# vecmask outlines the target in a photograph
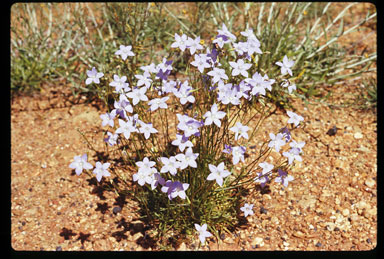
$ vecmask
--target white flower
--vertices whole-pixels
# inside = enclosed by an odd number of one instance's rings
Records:
[[[240,210],[244,212],[244,216],[247,217],[248,215],[252,215],[254,214],[253,209],[252,211],[254,205],[252,204],[245,203],[243,207],[240,208]]]
[[[187,103],[188,102],[193,103],[195,102],[195,98],[194,97],[191,93],[192,93],[192,86],[191,88],[188,84],[188,81],[185,81],[181,86],[179,90],[174,92],[174,95],[180,99],[180,103],[183,105]]]
[[[83,169],[84,169],[88,170],[93,168],[93,166],[88,162],[87,161],[87,154],[83,154],[82,156],[76,156],[75,155],[74,160],[69,166],[70,168],[75,169],[76,174],[79,175],[82,173]]]
[[[223,179],[231,174],[229,171],[224,169],[225,167],[224,162],[221,162],[217,167],[211,164],[208,164],[209,168],[209,169],[211,173],[208,175],[207,180],[216,180],[216,183],[220,186],[224,185],[223,184]]]
[[[161,162],[165,165],[161,168],[160,173],[164,173],[168,172],[172,174],[172,175],[176,175],[177,171],[177,170],[180,166],[180,162],[178,162],[174,156],[172,156],[168,158],[166,157],[160,157]]]
[[[246,43],[247,52],[250,56],[254,53],[262,54],[262,52],[260,48],[260,42],[255,38],[248,38],[247,42]]]
[[[221,122],[220,120],[225,117],[226,113],[222,111],[218,111],[218,108],[216,103],[214,103],[211,108],[211,111],[207,111],[204,115],[203,117],[205,118],[205,125],[210,125],[213,123],[217,125],[219,127],[221,127]]]
[[[105,138],[105,141],[111,146],[116,145],[117,143],[118,138],[118,134],[114,133],[116,134],[110,133],[112,132],[107,132],[107,138]]]
[[[302,152],[302,148],[304,147],[305,143],[304,141],[300,142],[297,143],[295,140],[292,140],[290,144],[291,149],[292,148],[296,148],[300,151],[298,152]]]
[[[189,37],[188,36],[187,42],[187,46],[189,47],[191,55],[192,55],[197,51],[195,50],[200,50],[204,48],[202,47],[204,46],[200,45],[200,37],[195,38],[197,39],[193,39]]]
[[[235,140],[237,140],[241,138],[242,137],[246,139],[248,139],[248,135],[247,132],[249,129],[249,127],[247,126],[242,125],[240,122],[237,122],[236,125],[228,129],[235,133]]]
[[[135,54],[131,51],[132,47],[133,46],[128,46],[120,45],[120,49],[115,52],[115,55],[121,55],[122,59],[125,60],[129,56],[134,56]]]
[[[187,46],[187,37],[184,33],[182,36],[179,36],[176,32],[175,34],[175,38],[176,42],[172,43],[171,48],[178,48],[182,51],[184,51]]]
[[[141,121],[139,122],[141,126],[139,129],[139,132],[144,134],[146,140],[147,139],[150,137],[150,134],[157,133],[159,132],[152,126],[152,123],[148,123],[148,124]]]
[[[232,150],[233,159],[232,160],[233,164],[235,165],[241,160],[243,163],[244,161],[244,159],[245,147],[239,146],[235,146],[237,147],[233,147]]]
[[[211,237],[212,235],[211,233],[207,231],[207,224],[203,224],[201,227],[199,224],[194,224],[194,225],[196,229],[199,233],[199,238],[202,244],[204,244],[207,237]]]
[[[189,166],[195,168],[197,168],[197,164],[195,160],[196,160],[199,154],[197,153],[193,153],[193,151],[191,147],[189,147],[184,154],[181,153],[176,155],[175,158],[181,163],[179,164],[181,171]]]
[[[171,144],[177,146],[178,146],[180,151],[183,152],[186,147],[193,147],[193,143],[191,141],[187,140],[184,141],[183,139],[183,135],[179,134],[176,134],[176,140],[173,140]]]
[[[107,169],[110,165],[110,163],[106,163],[102,164],[100,162],[96,162],[96,166],[94,170],[93,171],[94,174],[96,174],[96,178],[98,182],[100,182],[102,177],[110,176],[110,174],[107,170]]]
[[[146,88],[149,88],[151,86],[152,80],[151,78],[150,80],[150,74],[148,72],[144,72],[144,74],[142,75],[136,75],[134,76],[138,79],[137,86],[140,86],[145,85]]]
[[[220,30],[218,30],[219,35],[224,35],[228,37],[233,40],[236,40],[236,36],[228,31],[228,30],[225,24],[223,22],[222,27],[222,29]]]
[[[147,158],[149,157],[144,157],[144,159],[135,163],[139,168],[138,173],[143,172],[148,174],[150,173],[152,168],[154,167],[156,163],[153,161],[151,161]]]
[[[118,134],[123,133],[125,138],[128,139],[130,138],[130,134],[133,132],[137,132],[136,126],[135,128],[133,124],[133,120],[131,117],[128,118],[131,118],[126,121],[125,121],[121,119],[117,120],[119,121],[119,125],[120,127],[114,132]]]
[[[114,110],[113,110],[109,113],[101,114],[100,117],[102,120],[102,125],[103,127],[107,125],[111,126],[112,128],[114,125],[114,119],[116,115],[116,111]]]
[[[279,152],[281,147],[282,146],[286,144],[285,140],[284,139],[284,135],[280,133],[279,132],[276,136],[272,133],[269,133],[270,138],[271,140],[268,145],[268,147],[274,147],[277,152]]]
[[[142,186],[146,183],[151,182],[152,180],[150,176],[147,171],[140,171],[140,169],[137,173],[133,174],[132,179],[133,177],[133,181],[138,181],[138,184]]]
[[[214,83],[216,83],[221,79],[228,80],[228,76],[225,74],[225,70],[223,69],[219,69],[221,68],[214,67],[213,70],[207,73],[208,75],[213,77],[212,79]]]
[[[207,55],[205,54],[195,54],[194,56],[195,60],[190,64],[192,65],[196,67],[197,67],[201,74],[202,73],[203,73],[205,68],[210,68],[210,64],[207,61]]]
[[[256,39],[256,37],[253,31],[253,29],[248,29],[248,30],[240,32],[240,34],[248,38],[249,39]]]
[[[88,70],[86,71],[88,78],[86,80],[86,85],[88,85],[92,83],[93,82],[97,84],[101,83],[99,79],[105,75],[99,71],[98,73],[94,66],[92,69],[93,70]]]
[[[248,73],[247,71],[252,65],[253,64],[246,63],[245,64],[243,59],[240,59],[236,62],[229,62],[230,66],[233,68],[232,72],[232,76],[236,76],[240,74],[244,76],[244,77],[248,77]]]
[[[126,92],[130,91],[132,89],[128,87],[129,85],[130,84],[126,83],[127,78],[126,76],[122,76],[121,78],[117,75],[115,75],[113,76],[114,80],[108,85],[115,87],[115,91],[118,93],[122,91],[120,90],[124,90]]]
[[[293,148],[288,151],[290,152],[283,152],[283,156],[284,156],[288,158],[288,163],[289,165],[292,164],[293,160],[295,160],[301,162],[302,160],[301,156],[299,155],[300,151],[300,150],[296,148]]]
[[[283,62],[276,62],[276,66],[277,65],[281,67],[281,74],[284,75],[288,72],[289,75],[292,76],[292,72],[290,68],[294,65],[294,61],[293,60],[289,60],[286,55],[285,55],[283,59]]]
[[[145,94],[147,90],[146,86],[141,88],[136,88],[131,91],[133,92],[129,92],[127,95],[127,97],[132,98],[132,104],[135,105],[141,101],[148,101],[148,97]]]
[[[273,165],[267,162],[262,162],[264,163],[259,163],[259,165],[262,169],[263,168],[262,174],[264,175],[270,172],[274,167]]]
[[[167,95],[166,97],[160,98],[155,98],[149,101],[148,104],[149,106],[150,104],[150,110],[153,111],[158,110],[156,109],[161,108],[165,109],[168,108],[166,102],[169,98]]]
[[[288,123],[292,123],[296,126],[298,126],[299,123],[305,119],[301,116],[293,112],[289,111],[287,111],[287,113],[290,118],[288,121]]]

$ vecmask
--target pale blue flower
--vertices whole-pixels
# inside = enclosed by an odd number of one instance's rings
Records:
[[[236,40],[236,36],[230,32],[229,31],[224,23],[222,25],[222,29],[220,30],[218,30],[218,32],[220,35],[224,35],[231,39],[232,40]]]
[[[207,224],[203,224],[201,227],[199,224],[194,224],[195,228],[199,233],[199,238],[202,244],[204,244],[207,237],[211,237],[212,235],[211,233],[207,231]]]
[[[160,98],[155,98],[149,101],[148,104],[149,106],[150,104],[150,110],[153,111],[157,110],[158,108],[167,109],[168,107],[166,101],[170,98],[167,96]]]
[[[248,136],[247,130],[248,132],[249,128],[250,127],[241,124],[240,122],[236,122],[235,126],[232,127],[228,129],[235,133],[235,140],[237,140],[241,138],[242,137],[246,139],[250,138]]]
[[[194,56],[195,60],[190,64],[196,67],[197,67],[201,74],[202,73],[203,73],[205,68],[209,68],[211,67],[209,63],[207,61],[208,59],[206,54],[195,54]]]
[[[269,180],[268,176],[263,174],[264,173],[259,172],[258,174],[257,172],[257,176],[254,179],[254,181],[260,183],[260,185],[263,189],[265,185]]]
[[[88,85],[92,83],[93,82],[97,84],[101,83],[99,79],[105,75],[99,71],[98,73],[94,66],[92,69],[93,70],[88,70],[86,71],[88,78],[86,80],[86,85]]]
[[[205,117],[205,125],[210,125],[213,123],[219,127],[221,127],[221,122],[220,120],[224,118],[226,114],[226,113],[222,111],[218,111],[218,108],[216,103],[215,103],[211,106],[211,110],[206,112],[203,116],[204,119]]]
[[[178,48],[182,51],[184,51],[186,49],[187,45],[187,36],[185,34],[181,35],[181,36],[176,33],[175,34],[175,41],[176,42],[172,43],[171,48]]]
[[[268,143],[268,147],[274,147],[277,153],[278,152],[279,152],[281,147],[286,144],[286,141],[284,139],[284,135],[281,133],[279,133],[276,135],[272,133],[269,133],[270,139],[272,140]]]
[[[209,76],[213,77],[212,80],[215,84],[216,83],[220,80],[222,79],[227,80],[228,80],[228,76],[226,74],[224,69],[219,69],[221,68],[214,67],[213,70],[207,73]]]
[[[286,188],[287,187],[289,182],[295,179],[294,178],[294,177],[290,175],[289,175],[285,172],[280,169],[278,169],[278,172],[279,176],[275,178],[275,182],[279,182],[283,184]]]
[[[197,51],[195,50],[199,50],[203,49],[203,47],[200,43],[200,37],[198,37],[194,39],[193,39],[189,37],[188,37],[187,41],[187,45],[190,50],[191,55],[192,55]]]
[[[150,136],[150,134],[158,133],[158,129],[157,131],[152,125],[152,123],[145,123],[141,121],[139,122],[141,126],[139,129],[139,132],[143,134],[144,134],[145,139],[148,139]]]
[[[75,169],[76,174],[79,175],[82,173],[83,169],[89,170],[93,168],[93,166],[88,162],[87,161],[87,154],[83,154],[82,156],[74,156],[74,160],[69,166],[70,168]]]
[[[228,170],[225,169],[225,165],[224,162],[221,162],[217,167],[211,164],[208,164],[209,169],[211,173],[207,176],[207,180],[211,181],[212,180],[216,180],[216,183],[220,186],[224,185],[223,184],[223,179],[231,174]]]
[[[248,215],[252,215],[254,214],[253,209],[252,211],[254,205],[252,204],[245,203],[243,207],[240,208],[240,210],[244,212],[244,216],[247,217]]]
[[[183,152],[185,148],[189,147],[193,147],[193,143],[190,141],[189,141],[187,137],[185,137],[181,134],[176,134],[176,139],[172,141],[171,145],[178,146],[178,147],[181,152]]]
[[[179,169],[180,167],[180,162],[176,160],[177,159],[173,156],[172,156],[168,158],[166,157],[160,157],[160,161],[164,164],[160,171],[160,173],[164,173],[168,172],[173,175],[176,175],[178,167]]]
[[[284,75],[287,73],[291,76],[292,76],[292,72],[291,68],[294,64],[294,62],[293,60],[289,60],[286,55],[285,55],[282,62],[279,61],[275,64],[281,67],[281,74]]]
[[[235,62],[229,61],[230,66],[233,68],[232,71],[232,76],[236,76],[240,74],[245,77],[248,77],[248,73],[247,71],[250,67],[251,69],[252,64],[246,63],[245,63],[243,59],[238,59],[237,62]]]
[[[94,170],[93,169],[93,174],[96,174],[96,178],[98,182],[100,182],[102,177],[110,176],[110,174],[108,170],[107,170],[110,165],[110,163],[105,163],[103,164],[99,162],[96,162],[96,166]]]
[[[114,75],[113,77],[113,81],[108,85],[115,87],[115,91],[118,93],[119,93],[123,90],[125,92],[127,92],[131,90],[128,83],[126,83],[127,78],[126,76],[122,76],[121,79],[118,75]]]
[[[169,199],[171,200],[177,197],[181,197],[179,198],[184,199],[186,198],[186,194],[185,191],[189,188],[189,184],[187,183],[182,183],[178,181],[171,182],[173,181],[168,180],[165,184],[161,189],[162,192],[167,193]]]
[[[115,126],[114,125],[114,119],[116,115],[116,111],[114,110],[113,110],[109,113],[101,114],[100,117],[102,120],[102,125],[103,127],[107,125],[109,125],[111,127]]]
[[[120,55],[124,61],[125,61],[128,56],[135,56],[135,55],[132,51],[131,52],[132,46],[128,46],[120,45],[120,49],[115,52],[115,55]]]
[[[148,97],[146,95],[147,88],[145,87],[141,87],[143,88],[137,88],[132,90],[132,92],[129,92],[126,96],[132,99],[132,104],[135,105],[141,101],[148,101]]]
[[[298,126],[299,123],[305,119],[301,116],[293,112],[289,111],[287,111],[288,116],[290,117],[287,123],[292,123],[296,126]]]

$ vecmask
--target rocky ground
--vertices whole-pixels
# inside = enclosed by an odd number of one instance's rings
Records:
[[[363,84],[361,80],[342,82],[336,86],[328,86],[333,93],[330,105],[324,102],[306,104],[299,100],[293,100],[294,110],[305,118],[305,124],[295,132],[295,139],[306,142],[302,162],[298,164],[291,173],[295,178],[286,189],[277,184],[271,184],[267,190],[251,192],[247,198],[248,202],[254,204],[254,215],[249,217],[231,234],[226,233],[217,240],[213,238],[208,239],[208,244],[200,248],[197,236],[190,240],[179,239],[170,249],[177,250],[236,250],[259,251],[293,250],[302,251],[362,251],[374,249],[377,243],[377,115],[370,110],[357,110],[356,106],[344,107],[337,105],[346,101],[347,97]],[[65,85],[57,85],[53,87],[46,87],[42,93],[31,96],[21,96],[13,99],[11,106],[11,246],[17,251],[142,251],[159,250],[150,234],[150,230],[139,218],[137,205],[129,199],[116,197],[115,193],[99,189],[96,181],[85,174],[78,176],[68,167],[74,156],[88,152],[90,161],[95,161],[97,153],[91,150],[79,132],[83,132],[92,146],[97,150],[103,150],[102,132],[100,115],[106,111],[99,101],[90,101],[86,95],[75,99]],[[368,52],[376,48],[376,27],[369,33],[364,30],[359,30],[347,37],[343,43]],[[286,123],[287,117],[283,111],[279,111],[267,119],[260,132],[266,134]],[[354,13],[359,17],[367,11],[363,5]],[[351,14],[347,19],[355,19]]]
[[[95,181],[84,174],[77,176],[68,167],[74,156],[88,152],[91,162],[95,157],[95,152],[90,149],[78,131],[83,132],[96,150],[103,148],[100,113],[104,110],[96,101],[86,102],[87,96],[75,99],[58,88],[48,88],[44,94],[33,97],[20,97],[13,100],[11,114],[11,245],[16,250],[126,250],[157,250],[145,224],[138,220],[137,207],[134,202],[116,197],[114,193],[100,190]],[[375,248],[377,240],[377,117],[372,111],[360,111],[353,108],[339,108],[320,103],[313,105],[305,105],[299,100],[295,100],[294,107],[305,119],[305,127],[295,133],[295,139],[306,142],[302,163],[298,163],[292,174],[295,178],[286,189],[272,183],[267,191],[252,192],[247,200],[254,205],[254,215],[247,217],[247,221],[231,235],[225,234],[218,240],[211,238],[206,246],[198,248],[199,239],[179,241],[172,249],[181,250],[345,250],[369,250]],[[281,110],[267,119],[261,132],[266,132],[285,123],[288,118]],[[343,98],[343,91],[351,91],[354,86],[346,86],[335,91],[334,98]],[[338,127],[335,135],[326,134],[334,126]]]

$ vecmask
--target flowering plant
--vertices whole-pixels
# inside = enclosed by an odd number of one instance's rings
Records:
[[[273,105],[266,101],[266,92],[277,86],[290,87],[289,93],[295,88],[286,76],[292,76],[294,61],[286,56],[274,64],[281,67],[281,73],[271,80],[266,71],[257,67],[255,55],[264,55],[259,41],[251,29],[241,32],[240,41],[223,24],[211,46],[204,46],[199,37],[194,39],[184,34],[175,34],[175,42],[170,46],[173,50],[168,58],[164,58],[160,63],[141,66],[139,70],[130,71],[134,76],[117,73],[108,80],[98,80],[105,75],[94,68],[87,72],[88,78],[85,83],[104,84],[114,101],[108,112],[101,115],[101,126],[105,128],[105,141],[110,153],[119,156],[125,164],[134,168],[134,174],[126,171],[120,174],[115,170],[108,171],[110,163],[97,162],[93,172],[99,182],[104,178],[114,175],[121,179],[120,183],[111,182],[118,194],[131,194],[141,205],[144,216],[156,226],[160,237],[171,228],[176,232],[190,234],[198,232],[201,243],[205,243],[205,239],[235,225],[239,214],[244,212],[244,217],[253,216],[253,206],[242,196],[243,190],[255,188],[259,185],[263,188],[273,180],[285,187],[295,178],[289,173],[296,161],[301,161],[302,149],[305,143],[293,140],[292,130],[299,127],[304,118],[291,111],[286,111],[289,118],[286,125],[280,129],[269,133],[267,141],[255,140],[262,135],[257,133],[263,121],[273,112]],[[70,166],[78,174],[94,167],[87,162],[87,155],[75,157]],[[126,62],[135,55],[133,47],[122,45],[114,54]],[[185,74],[174,70],[172,57],[182,54],[187,64]],[[281,153],[280,159],[272,165],[267,161],[271,152]],[[258,155],[254,155],[249,151],[260,143]]]

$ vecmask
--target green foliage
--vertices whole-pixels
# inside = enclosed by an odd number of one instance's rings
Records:
[[[355,95],[355,99],[352,105],[360,109],[367,110],[371,110],[375,112],[376,112],[377,106],[377,81],[375,78],[371,77],[363,81],[362,86],[359,90],[357,94]]]
[[[141,63],[156,61],[170,52],[169,44],[177,31],[188,33],[192,37],[200,36],[205,38],[223,23],[238,36],[240,31],[250,28],[256,28],[256,35],[266,51],[257,62],[259,68],[266,68],[264,72],[272,79],[278,72],[278,66],[265,66],[280,60],[285,55],[295,60],[294,73],[298,77],[291,80],[297,85],[298,91],[297,95],[304,98],[320,97],[318,88],[325,84],[330,84],[375,70],[371,65],[376,62],[376,52],[364,55],[355,53],[351,54],[338,44],[338,38],[359,28],[362,24],[376,19],[376,13],[368,13],[365,19],[347,28],[343,19],[354,3],[349,4],[339,13],[334,13],[333,3],[273,3],[197,2],[195,3],[80,3],[16,4],[12,6],[11,47],[11,92],[40,89],[42,83],[54,80],[66,80],[71,87],[74,94],[81,92],[89,92],[101,95],[100,89],[84,86],[84,70],[96,66],[104,72],[119,64],[113,63],[109,54],[117,50],[120,44],[133,46],[133,51],[138,54],[124,72],[129,77],[136,73]],[[280,96],[270,95],[270,101],[283,106],[289,105],[289,93]],[[174,61],[174,66],[179,69],[185,69],[186,65],[181,56]]]

